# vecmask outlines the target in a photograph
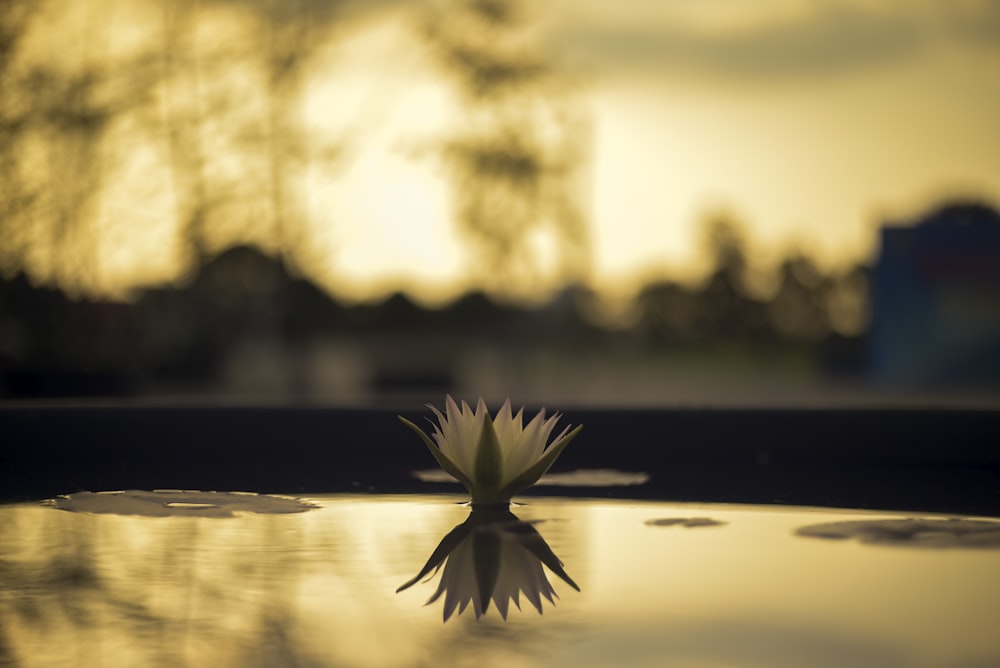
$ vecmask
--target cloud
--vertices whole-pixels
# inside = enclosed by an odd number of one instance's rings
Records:
[[[688,69],[735,77],[791,77],[833,73],[907,57],[941,39],[1000,45],[1000,0],[972,0],[950,3],[943,0],[929,0],[877,6],[841,0],[809,6],[810,10],[798,12],[794,18],[780,17],[735,28],[710,30],[668,12],[652,22],[647,14],[630,21],[627,13],[618,16],[616,21],[586,20],[581,14],[552,33],[558,47],[589,65],[612,68],[616,66]]]

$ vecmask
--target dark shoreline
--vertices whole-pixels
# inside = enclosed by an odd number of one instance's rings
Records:
[[[535,487],[529,494],[693,502],[783,504],[1000,516],[1000,411],[968,409],[747,409],[717,408],[709,409],[566,409],[561,424],[583,424],[585,428],[552,470],[610,469],[651,474],[644,485],[615,487]],[[400,413],[422,425],[428,412],[410,404],[399,409],[266,406],[214,406],[42,405],[0,405],[0,501],[36,500],[77,491],[160,488],[252,491],[268,493],[403,493],[457,491],[456,485],[421,483],[411,472],[436,466],[423,444],[395,418]]]

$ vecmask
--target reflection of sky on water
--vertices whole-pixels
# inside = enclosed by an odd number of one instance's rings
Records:
[[[901,518],[899,514],[541,499],[515,509],[519,518],[535,525],[582,589],[578,594],[556,578],[553,583],[562,598],[542,615],[511,610],[506,623],[492,610],[478,621],[468,613],[442,624],[440,606],[423,607],[427,586],[394,592],[426,562],[429,550],[469,514],[453,497],[318,497],[321,509],[286,515],[246,514],[231,518],[147,517],[70,513],[27,504],[0,508],[0,663],[23,666],[79,665],[356,666],[572,665],[921,666],[986,666],[1000,660],[995,624],[1000,615],[1000,551],[913,549],[798,537],[796,529],[826,522]],[[702,530],[649,525],[650,519],[708,517],[726,524]]]

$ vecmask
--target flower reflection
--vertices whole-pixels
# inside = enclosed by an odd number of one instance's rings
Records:
[[[543,597],[553,604],[556,594],[544,570],[543,565],[578,592],[579,587],[564,570],[561,562],[532,524],[520,520],[506,508],[473,509],[467,519],[444,537],[419,573],[397,589],[397,593],[409,588],[424,577],[443,569],[437,589],[427,602],[428,606],[444,596],[443,618],[446,622],[457,610],[460,615],[471,603],[477,620],[488,610],[491,599],[505,621],[511,600],[519,610],[521,594],[541,614]]]
[[[419,435],[443,469],[462,483],[469,490],[474,505],[503,504],[509,502],[513,495],[537,482],[548,470],[562,451],[581,430],[581,425],[571,431],[568,426],[549,444],[549,436],[560,417],[558,413],[548,417],[544,408],[523,427],[523,407],[514,415],[508,399],[492,419],[481,397],[475,410],[463,401],[460,406],[447,395],[445,413],[429,405],[438,420],[431,437],[413,423],[400,416],[400,420]]]

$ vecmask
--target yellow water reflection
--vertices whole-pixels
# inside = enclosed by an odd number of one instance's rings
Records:
[[[315,496],[320,509],[285,515],[245,513],[230,518],[129,516],[67,512],[31,504],[0,507],[0,664],[24,666],[276,666],[570,666],[740,665],[745,666],[986,666],[1000,663],[1000,642],[995,631],[1000,614],[1000,550],[912,548],[800,537],[796,530],[825,522],[903,517],[898,513],[831,512],[805,509],[537,499],[514,509],[521,520],[530,522],[580,585],[579,594],[555,579],[560,604],[543,612],[510,610],[506,622],[492,609],[480,618],[463,614],[442,624],[440,606],[426,606],[427,586],[394,592],[424,564],[432,548],[469,514],[456,497]],[[693,522],[648,522],[696,518]]]

